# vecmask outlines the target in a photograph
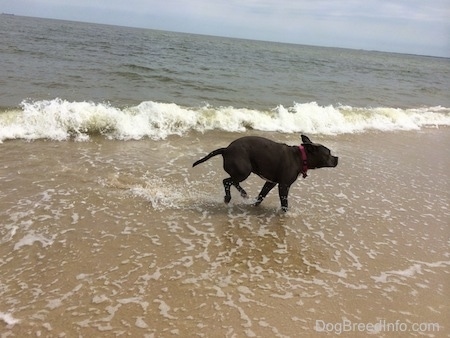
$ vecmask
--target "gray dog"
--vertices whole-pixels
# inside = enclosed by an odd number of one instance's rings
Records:
[[[305,135],[301,135],[303,144],[299,146],[292,146],[272,141],[263,137],[251,136],[246,136],[233,141],[228,147],[215,150],[193,164],[193,167],[208,160],[212,157],[221,154],[223,158],[223,168],[231,176],[223,180],[225,191],[224,201],[228,204],[231,199],[230,189],[231,185],[235,186],[240,193],[242,197],[247,197],[246,191],[238,184],[243,181],[253,172],[266,181],[254,205],[259,205],[270,191],[278,184],[279,195],[282,211],[288,211],[288,194],[290,187],[295,181],[300,173],[306,178],[308,169],[314,169],[326,167],[336,167],[338,163],[338,157],[332,156],[330,150],[323,145],[314,143]]]

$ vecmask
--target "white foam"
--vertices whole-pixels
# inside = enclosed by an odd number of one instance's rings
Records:
[[[283,299],[292,299],[294,296],[292,292],[287,292],[283,294],[276,294],[272,293],[271,296],[271,297]]]
[[[42,235],[38,234],[29,233],[17,242],[16,242],[14,246],[14,250],[17,250],[24,246],[32,245],[36,242],[37,242],[41,243],[43,247],[46,247],[53,244],[54,240],[52,239],[46,238]]]
[[[145,186],[135,186],[130,188],[131,194],[137,197],[141,197],[147,201],[152,205],[153,209],[158,210],[169,208],[180,208],[180,203],[183,199],[182,191],[173,185],[167,183],[161,178],[153,178],[149,179]]]
[[[388,278],[391,277],[396,277],[405,278],[412,277],[416,274],[422,274],[421,264],[414,264],[408,268],[404,270],[394,270],[382,272],[379,276],[375,276],[371,277],[376,283],[385,283],[389,282]]]
[[[97,304],[99,304],[110,300],[106,295],[102,294],[103,295],[95,295],[92,299],[92,303]]]
[[[161,103],[150,101],[143,102],[137,106],[121,109],[105,103],[79,102],[71,102],[59,99],[38,101],[23,101],[20,110],[0,113],[0,142],[10,139],[37,139],[44,138],[56,140],[66,140],[70,138],[80,141],[87,141],[91,135],[101,134],[108,138],[123,140],[148,138],[163,139],[170,135],[181,135],[192,130],[203,132],[210,130],[221,130],[233,132],[241,132],[249,129],[290,133],[303,132],[313,134],[334,134],[363,132],[367,130],[416,130],[426,126],[450,126],[450,109],[443,107],[427,107],[412,109],[388,108],[390,107],[362,108],[347,106],[321,106],[314,102],[306,103],[295,103],[290,107],[279,106],[273,109],[262,110],[228,107],[216,107],[206,106],[194,108],[181,107],[173,103]]]
[[[155,272],[152,274],[145,274],[142,278],[147,281],[150,280],[158,280],[161,276],[160,268],[157,268]]]
[[[419,263],[421,264],[419,265],[424,265],[431,268],[442,267],[446,267],[450,266],[450,261],[441,261],[431,262],[427,262],[412,260],[412,262]]]
[[[143,317],[137,317],[135,322],[135,326],[141,328],[146,329],[144,328],[148,328],[148,324],[144,321]]]
[[[159,303],[159,307],[160,313],[163,317],[170,319],[177,319],[177,317],[170,315],[169,312],[172,309],[164,301],[159,299],[156,299],[152,302]]]
[[[356,268],[357,270],[361,270],[361,269],[363,266],[361,262],[359,261],[359,257],[351,251],[353,247],[351,244],[347,250],[343,250],[352,258],[353,261],[352,266]]]
[[[21,321],[15,318],[9,313],[0,312],[0,320],[1,320],[6,323],[7,326],[12,326],[20,322]]]
[[[248,287],[244,286],[238,286],[238,288],[237,288],[239,292],[243,294],[254,295],[254,294]]]

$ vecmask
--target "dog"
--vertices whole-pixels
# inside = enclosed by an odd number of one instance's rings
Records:
[[[247,192],[239,185],[243,181],[253,172],[266,181],[253,206],[258,206],[272,189],[278,184],[278,190],[282,211],[288,211],[288,195],[290,187],[301,173],[306,179],[308,169],[316,169],[326,167],[336,167],[338,163],[338,157],[332,156],[330,150],[323,145],[314,143],[305,135],[301,135],[302,142],[301,146],[291,146],[273,141],[259,136],[247,136],[234,140],[228,147],[216,149],[201,159],[193,163],[194,167],[217,155],[223,155],[223,168],[231,176],[223,180],[225,192],[224,202],[229,203],[231,199],[230,189],[232,185],[237,188],[243,198],[248,198]]]

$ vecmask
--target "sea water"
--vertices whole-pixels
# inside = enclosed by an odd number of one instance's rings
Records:
[[[2,112],[0,141],[8,139],[65,139],[71,136],[84,138],[91,134],[104,134],[108,137],[120,139],[163,138],[193,130],[202,132],[210,130],[241,131],[249,129],[268,131],[332,134],[362,132],[369,130],[416,130],[427,125],[436,126],[449,124],[450,59],[442,58],[274,43],[184,34],[150,30],[1,15],[0,23],[2,30],[0,52],[2,56],[0,106]]]

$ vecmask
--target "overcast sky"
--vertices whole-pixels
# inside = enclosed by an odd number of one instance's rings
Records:
[[[223,36],[323,46],[341,47],[450,57],[450,0],[0,0],[0,12],[31,16],[101,23]]]

